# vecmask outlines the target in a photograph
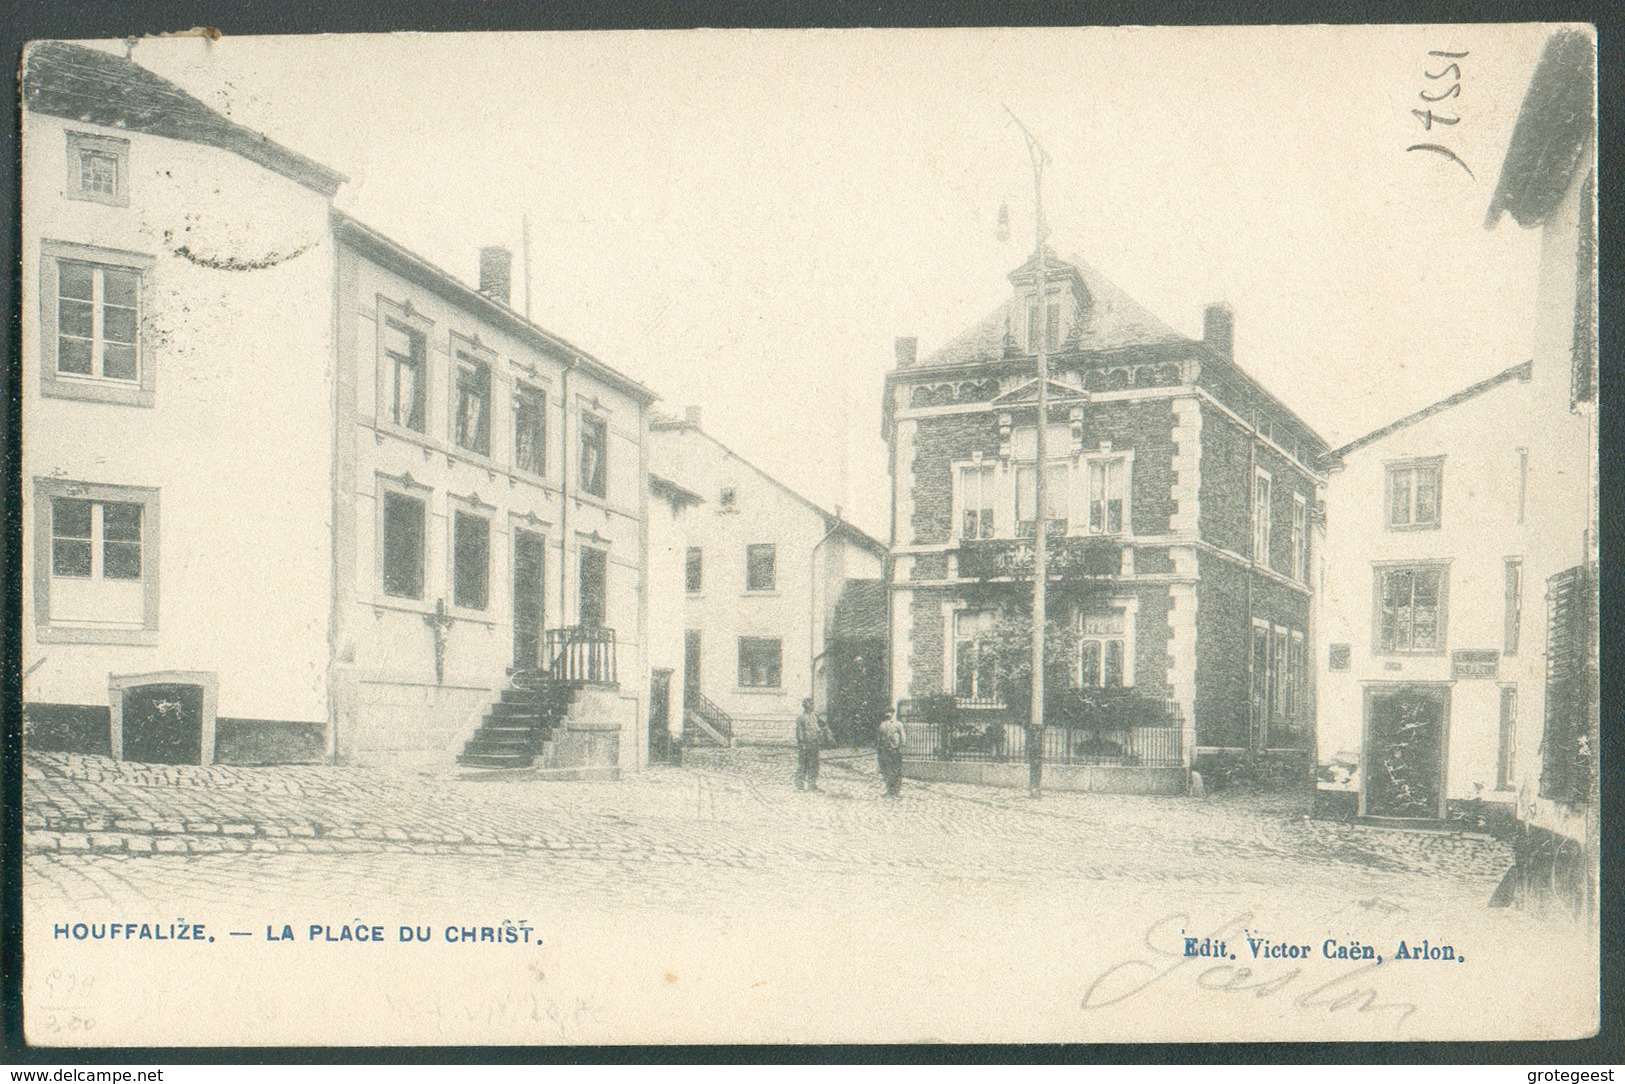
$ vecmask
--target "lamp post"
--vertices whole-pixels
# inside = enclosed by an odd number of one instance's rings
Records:
[[[1037,382],[1036,413],[1035,515],[1031,700],[1026,742],[1029,766],[1029,797],[1036,799],[1042,796],[1042,737],[1045,685],[1044,663],[1047,610],[1047,458],[1048,309],[1047,266],[1042,196],[1042,173],[1050,157],[1009,106],[1004,107],[1025,138],[1032,165],[1035,194],[1035,268],[1036,330],[1029,320],[1029,341],[1036,341],[1035,358]]]

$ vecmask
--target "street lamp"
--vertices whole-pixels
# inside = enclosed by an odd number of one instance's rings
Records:
[[[1041,798],[1042,776],[1042,736],[1045,684],[1044,668],[1047,598],[1047,460],[1048,308],[1047,267],[1042,196],[1042,173],[1050,158],[1027,127],[1006,105],[1005,110],[1024,135],[1032,164],[1035,194],[1035,266],[1038,321],[1036,331],[1029,325],[1029,341],[1036,340],[1037,409],[1035,485],[1035,520],[1031,697],[1027,737],[1030,798]]]

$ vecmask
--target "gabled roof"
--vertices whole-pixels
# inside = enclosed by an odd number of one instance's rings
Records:
[[[335,209],[330,211],[330,218],[336,238],[349,244],[386,268],[464,308],[477,313],[503,329],[593,376],[646,406],[659,398],[652,390],[594,357],[560,337],[536,325],[511,308],[470,287],[454,276],[355,218]]]
[[[994,406],[1007,406],[1025,403],[1036,403],[1038,380],[1034,378],[994,398],[990,403]],[[1046,383],[1046,392],[1051,404],[1076,400],[1086,400],[1089,394],[1081,389],[1063,384],[1050,378]]]
[[[1322,466],[1338,462],[1349,453],[1382,439],[1401,429],[1408,427],[1478,396],[1513,379],[1528,382],[1532,373],[1532,361],[1525,361],[1386,425],[1325,454],[1322,458]]]
[[[1069,261],[1059,261],[1049,269],[1049,277],[1052,281],[1068,268],[1075,270],[1093,301],[1074,348],[1084,351],[1106,350],[1152,343],[1180,343],[1193,341],[1170,328],[1104,276],[1084,262],[1074,258]],[[924,359],[915,368],[941,367],[1002,359],[1012,311],[1020,301],[1012,297],[979,322]],[[1033,262],[1030,258],[1017,273],[1030,268]]]
[[[751,470],[802,505],[820,516],[828,533],[845,535],[857,544],[883,558],[889,552],[885,545],[848,521],[838,512],[827,511],[735,452],[709,433],[688,421],[668,416],[658,411],[650,413],[650,432],[691,432],[708,441],[729,457]]]
[[[1511,136],[1499,180],[1486,215],[1485,228],[1493,227],[1505,211],[1523,227],[1540,224],[1569,189],[1594,131],[1596,45],[1590,35],[1577,29],[1561,29],[1549,37],[1527,91]]]
[[[26,52],[22,84],[24,110],[90,124],[144,133],[211,146],[230,151],[282,175],[330,199],[347,177],[273,141],[264,135],[232,121],[176,85],[126,58],[68,42],[45,41],[32,44]]]

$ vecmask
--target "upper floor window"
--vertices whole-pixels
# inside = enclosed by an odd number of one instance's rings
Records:
[[[546,398],[543,390],[521,383],[516,388],[514,399],[514,462],[517,469],[538,475],[545,475]]]
[[[93,201],[118,206],[128,206],[129,140],[69,131],[67,135],[67,181],[65,192],[69,199]]]
[[[1269,567],[1271,563],[1270,558],[1272,523],[1272,478],[1267,472],[1260,470],[1255,472],[1252,518],[1252,556],[1256,563]]]
[[[703,553],[701,547],[687,547],[685,559],[685,585],[686,591],[691,593],[700,592],[703,587]]]
[[[491,373],[490,365],[472,352],[457,348],[456,353],[455,403],[453,437],[457,446],[482,455],[490,454]]]
[[[607,424],[602,418],[583,413],[581,417],[580,430],[580,461],[579,484],[582,491],[600,497],[607,496]]]
[[[46,640],[106,643],[148,643],[157,626],[157,490],[98,485],[40,478],[34,490],[39,507],[35,578],[36,596],[35,614],[41,637]]]
[[[1504,562],[1504,631],[1503,654],[1513,656],[1518,655],[1521,632],[1522,581],[1523,563],[1521,558],[1507,558]]]
[[[1068,519],[1069,463],[1051,461],[1047,468],[1045,492],[1045,508],[1046,528],[1049,533],[1066,533]],[[1018,536],[1027,537],[1036,534],[1037,506],[1037,471],[1035,462],[1016,466],[1016,515]]]
[[[1036,352],[1042,344],[1046,350],[1054,350],[1059,347],[1061,335],[1061,305],[1057,299],[1051,299],[1047,305],[1043,305],[1035,298],[1028,301],[1027,330],[1027,345],[1029,352]]]
[[[153,369],[142,348],[144,272],[153,265],[152,258],[130,253],[46,240],[41,244],[42,357],[41,394],[133,405],[153,405]]]
[[[1307,501],[1303,494],[1295,493],[1293,499],[1291,530],[1291,557],[1292,563],[1291,574],[1293,579],[1302,582],[1307,580],[1308,537],[1307,530],[1308,516]]]
[[[382,346],[384,357],[384,373],[389,401],[390,420],[393,424],[421,433],[425,431],[426,397],[425,373],[427,361],[427,337],[423,332],[397,319],[385,317],[383,321]]]
[[[776,588],[776,544],[747,544],[746,591],[770,591]]]
[[[1128,484],[1128,465],[1124,457],[1096,458],[1088,461],[1089,497],[1089,532],[1112,534],[1121,533],[1125,528],[1124,508]]]
[[[997,500],[995,466],[991,464],[976,464],[960,467],[958,471],[958,491],[960,514],[960,536],[964,539],[982,539],[995,537],[995,508]]]
[[[722,487],[719,494],[719,505],[722,510],[735,510],[737,505],[737,492],[735,487]]]
[[[1438,528],[1440,520],[1442,458],[1388,464],[1386,472],[1387,508],[1386,526],[1391,529],[1419,529]]]
[[[1438,565],[1379,567],[1376,571],[1376,649],[1380,654],[1438,653],[1443,651],[1445,642],[1445,608],[1446,588],[1445,567]]]

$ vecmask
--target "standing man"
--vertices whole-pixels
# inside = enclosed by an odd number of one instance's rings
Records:
[[[884,711],[876,730],[876,745],[878,766],[886,785],[886,795],[892,797],[900,796],[902,777],[902,752],[906,733],[889,706]]]
[[[796,736],[798,752],[798,764],[796,778],[797,789],[818,791],[817,783],[820,767],[820,751],[822,743],[831,739],[830,731],[813,710],[813,700],[808,698],[802,701],[802,712],[796,720]]]

